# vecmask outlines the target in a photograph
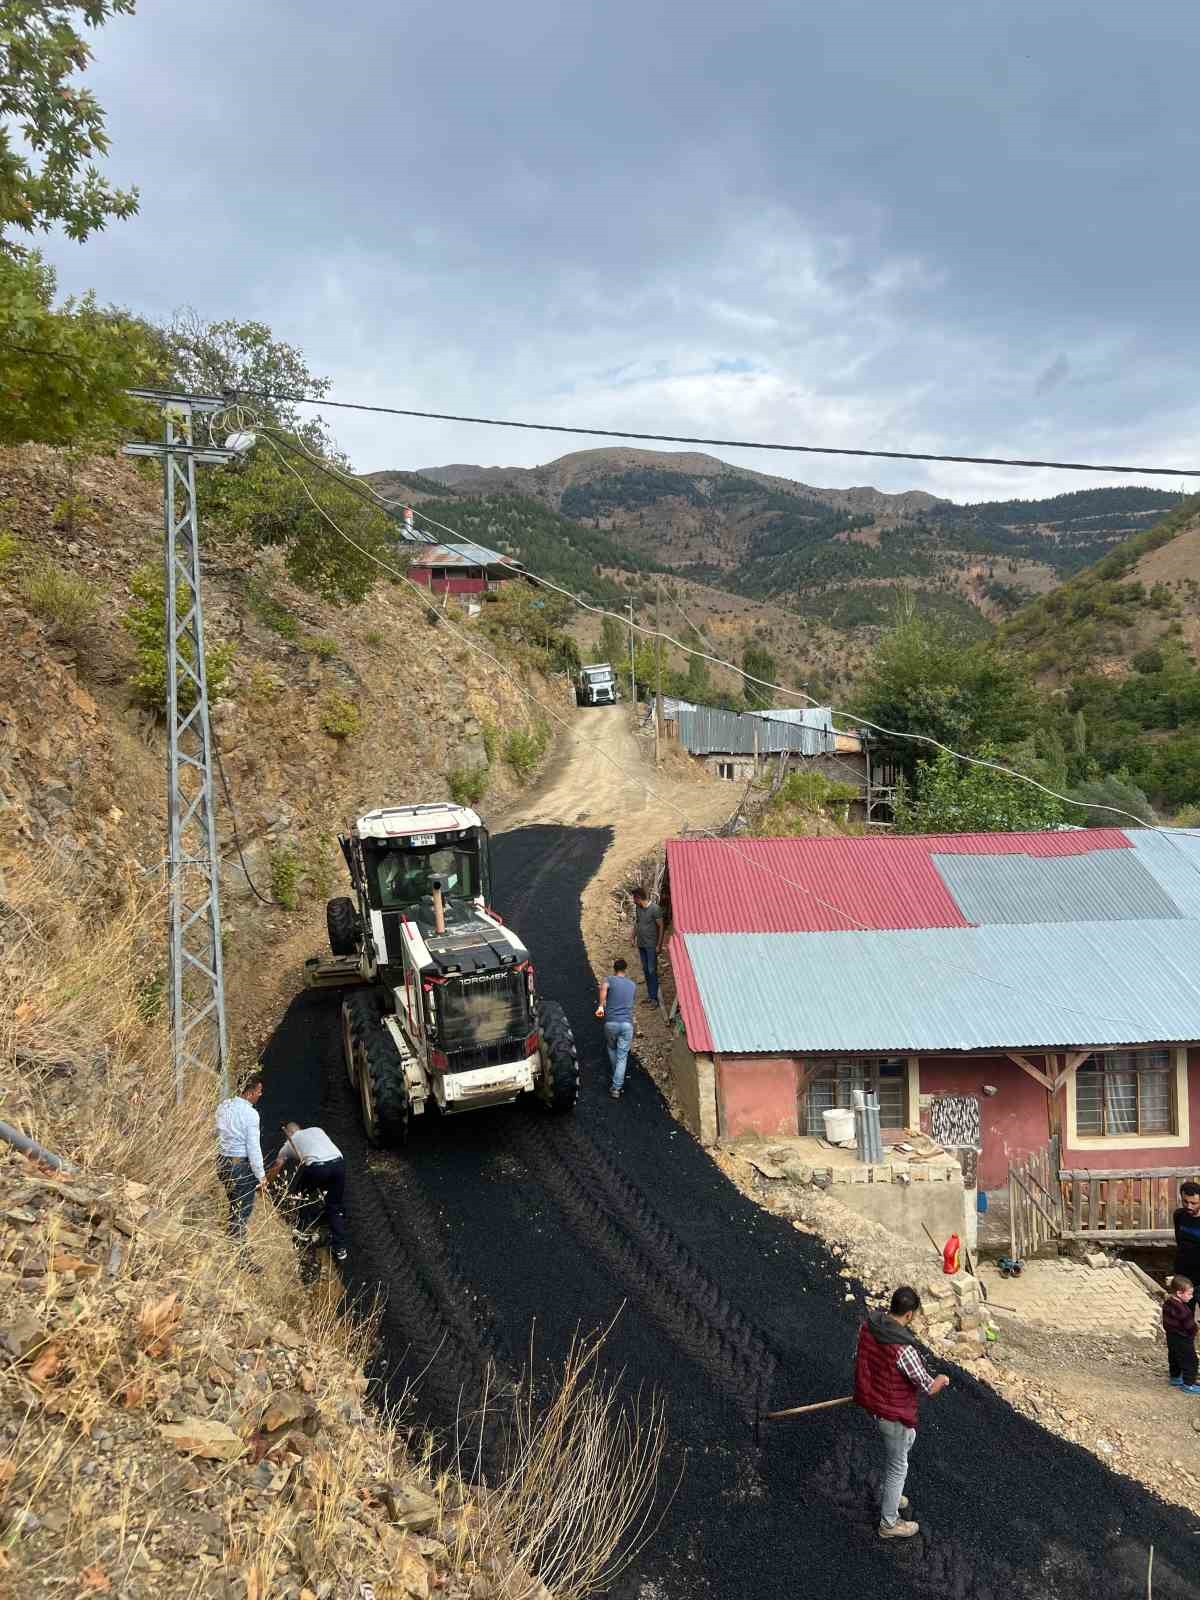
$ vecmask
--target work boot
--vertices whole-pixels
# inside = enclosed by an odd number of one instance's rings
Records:
[[[881,1522],[878,1529],[879,1537],[886,1540],[911,1538],[919,1532],[919,1525],[916,1521],[902,1520],[891,1526]]]

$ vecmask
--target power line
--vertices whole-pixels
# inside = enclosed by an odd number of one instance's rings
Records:
[[[869,932],[879,931],[813,890],[753,857],[731,840],[723,838],[710,828],[700,828],[695,831],[717,841],[756,869],[815,901],[858,931]],[[287,470],[295,476],[314,509],[344,541],[404,583],[423,604],[429,603],[421,590],[404,572],[377,556],[346,534],[318,501],[301,475],[284,457],[268,434],[267,441]],[[553,709],[540,703],[509,669],[475,639],[447,619],[442,620],[455,637],[491,662],[513,685],[519,695],[539,713],[547,715],[569,730],[570,722]],[[665,808],[683,818],[686,827],[690,819],[682,807],[667,799],[637,774],[631,772],[605,750],[593,745],[594,750],[629,782],[640,788]],[[983,973],[936,958],[929,964],[1014,993],[1026,994],[1024,990]],[[1094,1014],[1054,1002],[1057,1011],[1096,1019]],[[1132,1020],[1124,1017],[1103,1016],[1098,1019],[1124,1026],[1135,1026]]]
[[[278,393],[271,391],[239,390],[235,393],[263,400],[326,406],[337,409],[522,430],[665,443],[687,444],[812,455],[833,455],[865,458],[995,466],[1143,476],[1191,477],[1200,475],[1200,468],[1182,468],[946,454],[825,445],[791,444],[769,441],[674,435],[453,414]]]
[[[831,713],[890,739],[916,743],[931,747],[965,764],[994,771],[1030,786],[1061,803],[1080,809],[1106,812],[1128,819],[1141,828],[1147,826],[1141,817],[1121,807],[1098,802],[1076,800],[1001,762],[965,754],[928,735],[890,729],[857,714],[830,706]],[[688,645],[671,635],[642,625],[600,606],[593,605],[571,591],[524,567],[523,573],[533,582],[570,600],[580,608],[600,616],[609,616],[649,638],[661,638],[685,654],[698,657],[735,673],[745,681],[817,707],[821,704],[805,691],[792,689],[749,673],[726,659]],[[330,468],[279,430],[267,427],[265,431],[278,433],[283,443],[333,476],[339,476],[341,470]],[[468,542],[460,532],[429,516],[416,507],[413,514],[460,542]],[[373,489],[367,489],[376,500],[381,499]],[[1183,831],[1166,829],[1168,835]]]

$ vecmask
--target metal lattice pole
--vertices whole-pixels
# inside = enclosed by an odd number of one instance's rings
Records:
[[[195,464],[234,460],[237,452],[194,445],[193,415],[216,409],[222,403],[155,391],[131,391],[139,397],[160,403],[164,415],[162,444],[126,444],[125,454],[160,458],[164,475],[166,707],[167,743],[168,1002],[177,1100],[182,1099],[188,1071],[216,1072],[224,1094],[229,1085],[219,893],[219,858],[214,809],[213,767],[201,598]]]

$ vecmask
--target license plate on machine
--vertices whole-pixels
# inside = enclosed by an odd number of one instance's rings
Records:
[[[414,845],[419,846],[433,846],[436,842],[436,834],[428,833],[415,833],[410,836],[409,842]]]

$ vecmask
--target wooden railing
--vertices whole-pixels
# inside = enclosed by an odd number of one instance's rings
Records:
[[[1173,1236],[1172,1214],[1177,1205],[1179,1183],[1196,1177],[1197,1169],[1190,1166],[1143,1169],[1062,1169],[1058,1172],[1063,1237],[1107,1241],[1169,1241]]]

